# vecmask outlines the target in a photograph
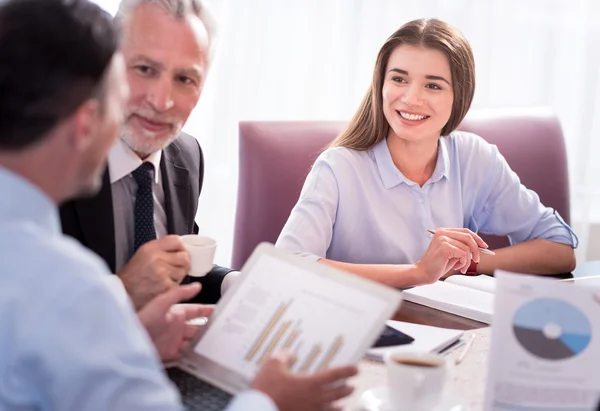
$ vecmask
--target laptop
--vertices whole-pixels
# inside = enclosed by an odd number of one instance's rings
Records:
[[[291,371],[311,373],[338,366],[357,363],[380,335],[387,321],[397,310],[401,301],[401,293],[396,290],[329,266],[296,256],[263,242],[254,251],[242,269],[243,274],[217,304],[206,326],[202,327],[176,365],[167,370],[170,377],[180,389],[183,402],[189,410],[219,410],[224,408],[234,395],[248,388],[263,362],[281,348],[292,352],[296,359]]]

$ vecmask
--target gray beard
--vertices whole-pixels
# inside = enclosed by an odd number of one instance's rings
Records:
[[[177,136],[177,134],[166,140],[161,142],[154,140],[146,140],[143,144],[139,144],[131,133],[125,128],[123,128],[120,133],[119,137],[130,149],[139,154],[147,156],[155,152],[159,151],[163,149],[171,143]]]

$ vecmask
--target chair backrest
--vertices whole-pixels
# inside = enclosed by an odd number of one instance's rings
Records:
[[[232,265],[239,270],[256,245],[263,241],[275,242],[298,198],[305,179],[318,155],[343,129],[345,122],[241,122],[240,127],[240,142],[239,182]],[[569,188],[566,153],[563,135],[558,120],[548,111],[536,109],[522,109],[517,110],[496,109],[472,111],[458,129],[476,133],[497,146],[511,167],[519,176],[524,185],[536,191],[545,205],[555,208],[568,223],[570,219]],[[485,239],[494,249],[508,244],[507,238],[486,236]]]

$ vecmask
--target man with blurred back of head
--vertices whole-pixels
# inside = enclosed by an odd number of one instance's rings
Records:
[[[63,205],[61,211],[63,231],[102,257],[121,280],[138,309],[153,297],[183,282],[191,281],[193,277],[186,277],[190,267],[189,257],[179,236],[199,232],[194,221],[204,175],[204,164],[202,151],[196,139],[181,130],[200,98],[208,70],[213,38],[213,20],[200,0],[122,0],[115,19],[123,34],[121,49],[126,62],[126,71],[130,89],[123,127],[119,138],[110,153],[101,191],[93,198],[73,201]],[[201,282],[203,287],[196,301],[204,303],[216,303],[222,292],[238,273],[216,265],[207,276],[192,280]],[[139,175],[147,175],[147,190]]]
[[[120,281],[113,277],[102,260],[60,232],[57,204],[77,195],[92,194],[99,188],[107,154],[117,136],[127,95],[123,58],[117,50],[117,35],[109,15],[87,0],[2,0],[0,4],[0,193],[0,323],[0,410],[61,410],[92,411],[183,410],[178,394],[166,377],[157,354],[176,352],[185,344],[186,316],[181,310],[169,311],[174,302],[193,297],[200,289],[198,284],[176,287],[153,299],[136,315]],[[289,357],[275,357],[266,361],[249,390],[237,396],[228,407],[228,411],[253,410],[314,410],[333,409],[331,402],[348,395],[352,390],[340,381],[356,373],[355,367],[342,367],[309,375],[294,375],[288,369]],[[200,306],[193,316],[210,314]]]
[[[61,234],[57,204],[76,195],[95,193],[99,189],[108,151],[116,139],[128,94],[123,57],[117,51],[118,37],[110,16],[86,0],[9,0],[0,2],[0,193],[0,261],[1,267],[0,283],[0,409],[123,410],[179,410],[177,392],[165,377],[156,351],[137,318],[120,282],[115,281],[100,258]],[[151,328],[161,324],[152,323],[152,302],[144,315]],[[180,296],[188,298],[199,291],[187,288]]]

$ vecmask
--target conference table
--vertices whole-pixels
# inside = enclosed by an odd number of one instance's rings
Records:
[[[473,333],[476,336],[472,346],[461,363],[451,368],[446,388],[449,396],[467,405],[465,409],[471,411],[478,411],[483,409],[483,404],[487,366],[487,356],[490,344],[490,329],[487,324],[454,315],[410,302],[404,301],[393,319],[400,321],[466,330],[463,340],[468,341]],[[355,388],[353,395],[341,402],[344,410],[355,411],[363,410],[360,398],[366,390],[372,389],[386,384],[386,369],[383,363],[363,359],[359,365],[359,375],[350,382]],[[456,349],[449,351],[447,355],[453,359],[458,356],[463,348],[459,345]]]
[[[403,301],[400,308],[393,319],[406,322],[465,330],[463,341],[467,341],[475,334],[474,342],[461,363],[452,367],[446,385],[447,394],[465,406],[467,411],[482,411],[483,407],[488,366],[488,356],[490,345],[491,329],[487,324],[461,317],[407,301]],[[386,385],[386,369],[383,363],[363,359],[359,365],[359,375],[350,382],[355,386],[355,391],[351,396],[340,403],[345,410],[354,411],[362,410],[360,397],[367,390]],[[600,287],[600,260],[582,263],[571,273],[560,275],[557,279],[573,279],[573,283]],[[446,354],[453,360],[459,355],[463,348],[460,345]]]

